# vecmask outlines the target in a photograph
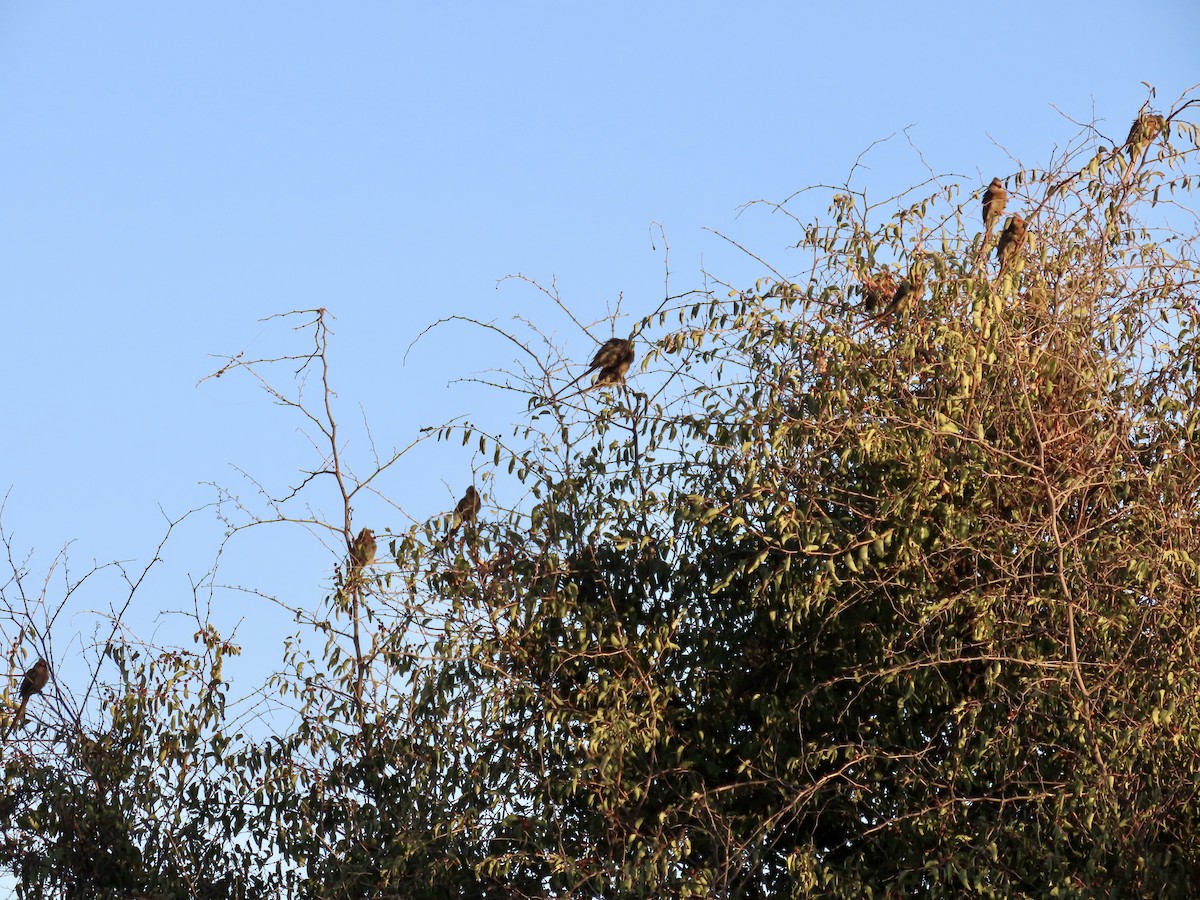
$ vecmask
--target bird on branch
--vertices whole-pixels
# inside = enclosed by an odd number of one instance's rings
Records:
[[[13,718],[10,730],[23,720],[28,700],[34,695],[43,691],[48,683],[51,674],[49,665],[44,658],[39,658],[32,668],[26,672],[19,688],[20,704]]]
[[[633,360],[633,351],[630,350],[628,356],[623,358],[614,365],[603,367],[593,382],[593,386],[598,386],[612,384],[624,384],[626,375]]]
[[[1023,217],[1015,214],[1009,218],[997,244],[996,254],[1000,262],[1000,270],[1003,272],[1024,244],[1026,239],[1027,225]]]
[[[600,370],[593,383],[593,387],[608,384],[623,384],[629,368],[635,357],[631,339],[611,338],[597,350],[588,368],[561,390],[568,390],[590,373]]]
[[[1146,112],[1139,115],[1132,124],[1125,143],[1132,150],[1144,143],[1148,143],[1167,129],[1167,123],[1163,116]]]
[[[363,528],[351,544],[350,552],[351,570],[353,574],[361,575],[362,570],[370,566],[375,562],[377,550],[377,543],[372,530],[368,528]]]
[[[1008,194],[999,178],[994,178],[985,190],[983,198],[983,219],[985,227],[985,243],[989,240],[995,224],[1003,213],[1008,199]]]
[[[465,493],[456,506],[452,525],[446,537],[452,537],[464,522],[475,522],[481,507],[481,500],[476,488],[472,485],[467,488]]]

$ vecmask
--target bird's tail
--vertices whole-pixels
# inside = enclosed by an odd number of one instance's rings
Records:
[[[5,735],[5,741],[9,737],[16,728],[23,721],[27,703],[29,698],[27,696],[22,698],[21,702],[14,714],[9,726],[8,730]]]

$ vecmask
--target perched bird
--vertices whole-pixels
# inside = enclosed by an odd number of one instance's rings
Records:
[[[593,383],[596,386],[611,384],[624,384],[626,375],[633,359],[633,351],[629,350],[629,355],[613,365],[602,368]]]
[[[631,339],[611,338],[597,350],[588,368],[562,390],[567,390],[593,371],[600,370],[595,380],[594,385],[623,383],[626,374],[635,357]]]
[[[924,265],[918,261],[914,261],[910,268],[908,277],[901,281],[894,293],[888,306],[871,321],[877,323],[907,310],[913,301],[918,299],[923,295],[925,269]]]
[[[373,564],[376,558],[377,544],[375,537],[371,529],[363,528],[353,542],[350,551],[351,562],[353,570],[361,570]]]
[[[1008,194],[999,178],[993,178],[983,194],[983,219],[985,227],[985,236],[990,237],[995,224],[1003,213],[1008,199]]]
[[[475,522],[481,507],[481,498],[473,485],[467,488],[465,493],[456,506],[454,513],[454,518],[448,536],[452,536],[464,522]]]
[[[618,338],[611,338],[599,348],[593,358],[588,370],[612,368],[624,363],[632,362],[634,354],[630,340]]]
[[[45,658],[39,658],[32,668],[26,672],[19,690],[21,701],[13,720],[14,725],[23,718],[29,698],[35,694],[40,693],[46,686],[50,677],[50,668]]]
[[[1000,269],[1004,270],[1024,244],[1027,228],[1025,220],[1019,215],[1015,214],[1009,218],[997,244],[996,254],[1000,262]]]
[[[1168,127],[1163,116],[1150,113],[1142,113],[1133,122],[1126,140],[1126,145],[1132,148],[1151,141]]]

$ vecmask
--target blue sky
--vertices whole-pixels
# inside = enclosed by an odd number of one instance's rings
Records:
[[[1077,130],[1059,111],[1122,138],[1152,82],[1161,109],[1200,78],[1200,7],[1191,0],[1142,3],[866,4],[235,3],[0,3],[0,287],[8,339],[0,361],[6,412],[0,466],[5,528],[38,584],[55,553],[70,541],[75,576],[95,561],[148,562],[169,516],[213,500],[212,481],[253,496],[237,467],[279,490],[315,461],[293,419],[242,378],[196,383],[221,364],[212,353],[266,354],[288,345],[287,325],[258,319],[292,309],[325,306],[336,316],[334,358],[340,416],[353,426],[367,418],[380,448],[407,446],[421,428],[461,415],[502,432],[524,409],[520,401],[454,381],[513,363],[512,347],[486,332],[449,325],[408,346],[433,319],[455,313],[505,325],[525,315],[583,359],[595,345],[536,292],[500,278],[516,272],[556,285],[584,322],[595,321],[621,297],[632,316],[650,312],[663,297],[663,251],[651,228],[660,222],[670,240],[673,293],[703,286],[702,268],[732,283],[751,283],[762,270],[705,229],[720,230],[786,270],[794,234],[780,217],[737,208],[753,198],[780,199],[809,184],[842,182],[860,151],[905,127],[932,169],[986,181],[1043,162]],[[316,607],[336,556],[301,529],[264,528],[229,548],[219,579]],[[477,462],[468,451],[442,445],[415,450],[381,487],[401,508],[364,504],[358,519],[381,530],[451,509]],[[191,607],[190,585],[210,569],[222,528],[202,512],[178,531],[128,617],[143,638],[178,639],[161,611]],[[860,183],[879,196],[924,179],[925,166],[900,133],[870,155]],[[252,645],[279,616],[267,602],[224,592],[214,596],[214,619]],[[92,620],[82,615],[58,619],[53,642],[63,665],[88,639]],[[81,593],[77,609],[104,609],[121,591],[112,577]],[[366,435],[347,426],[350,453],[365,454]]]

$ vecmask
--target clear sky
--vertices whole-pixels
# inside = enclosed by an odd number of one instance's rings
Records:
[[[507,325],[523,314],[583,360],[595,345],[535,291],[500,279],[513,272],[556,284],[583,321],[595,321],[622,296],[631,316],[650,312],[663,297],[663,249],[651,226],[660,222],[670,240],[673,293],[703,286],[702,268],[729,282],[749,284],[763,271],[705,228],[724,232],[787,271],[793,234],[781,217],[736,210],[749,199],[781,199],[807,184],[842,182],[860,151],[905,127],[933,170],[986,181],[1040,163],[1077,131],[1063,113],[1122,138],[1152,83],[1161,109],[1200,78],[1200,5],[1193,0],[1000,3],[460,3],[165,2],[76,3],[0,2],[0,299],[5,315],[0,492],[9,492],[3,523],[36,588],[55,553],[71,541],[72,575],[114,558],[142,565],[152,557],[165,520],[213,500],[213,481],[254,499],[241,468],[279,492],[315,461],[297,425],[244,378],[196,383],[221,363],[210,354],[274,352],[289,338],[285,327],[257,320],[295,308],[327,307],[335,316],[334,375],[351,452],[365,460],[364,414],[379,448],[407,446],[423,427],[461,415],[501,431],[524,407],[455,380],[513,363],[513,347],[484,331],[449,325],[408,346],[433,319],[454,313]],[[316,607],[336,556],[304,531],[264,529],[231,547],[218,578]],[[455,445],[420,448],[380,486],[401,509],[363,503],[358,521],[381,530],[451,509],[479,460]],[[222,528],[202,511],[175,536],[128,617],[142,637],[177,638],[166,610],[191,607],[191,586],[211,568]],[[901,133],[869,156],[861,184],[879,196],[922,179],[926,168]],[[213,618],[253,650],[279,616],[265,600],[219,592]],[[90,634],[91,619],[71,615],[55,622],[55,653],[64,667]],[[102,609],[122,596],[115,578],[90,585],[72,609]]]

